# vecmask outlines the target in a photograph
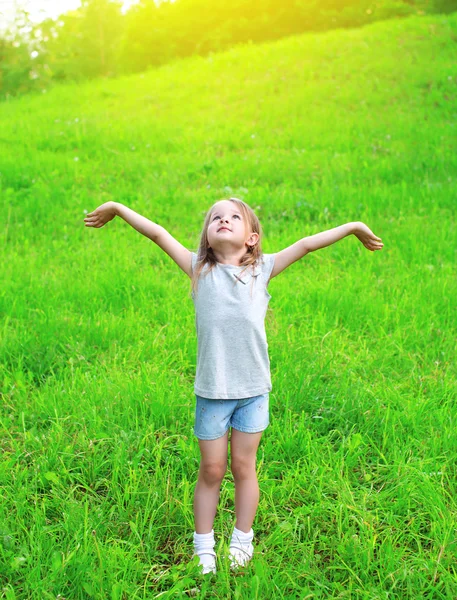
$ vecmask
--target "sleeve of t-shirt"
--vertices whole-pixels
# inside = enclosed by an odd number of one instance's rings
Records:
[[[275,254],[263,254],[262,271],[262,277],[265,283],[268,284],[274,265],[275,261]]]
[[[192,252],[191,253],[191,264],[192,272],[194,271],[197,261],[198,256],[197,255],[196,253]]]

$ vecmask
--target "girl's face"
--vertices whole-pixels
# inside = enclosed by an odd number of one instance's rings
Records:
[[[258,234],[252,233],[249,225],[239,208],[237,204],[228,200],[218,202],[213,208],[207,231],[208,244],[212,249],[227,248],[239,249],[247,245],[254,245],[258,238]]]

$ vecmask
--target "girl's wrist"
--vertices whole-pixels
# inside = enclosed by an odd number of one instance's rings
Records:
[[[112,207],[114,212],[116,216],[119,216],[120,212],[120,210],[121,204],[113,201],[112,203]]]

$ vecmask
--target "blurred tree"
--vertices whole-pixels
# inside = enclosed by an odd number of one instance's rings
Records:
[[[457,11],[457,0],[434,0],[433,2],[435,11],[437,12],[450,13],[456,11]]]
[[[30,24],[26,11],[19,11],[16,25],[0,42],[0,92],[4,95],[45,88],[51,80],[73,80],[141,71],[180,57],[221,51],[236,44],[250,41],[257,43],[307,31],[320,31],[338,27],[355,27],[378,20],[409,15],[457,10],[457,0],[174,0],[139,0],[123,15],[120,0],[83,0],[81,8],[64,14],[57,20],[49,19],[38,25]]]
[[[120,67],[123,72],[135,72],[142,71],[150,67],[170,61],[176,54],[176,50],[168,21],[168,15],[170,7],[170,2],[162,2],[160,7],[152,0],[140,0],[137,4],[133,5],[125,16],[125,27],[120,49]]]
[[[34,23],[30,20],[29,13],[21,7],[16,7],[16,11],[7,31],[0,40],[0,94],[4,97],[25,93],[43,87],[40,78],[40,70],[36,61],[37,53],[37,44],[34,35]]]
[[[80,79],[101,76],[111,76],[117,74],[121,40],[123,35],[124,25],[124,18],[121,11],[121,3],[113,0],[84,0],[80,8],[62,15],[57,21],[49,19],[41,24],[41,28],[47,39],[45,46],[46,60],[54,79]]]
[[[32,65],[30,54],[25,44],[17,40],[7,39],[0,39],[0,88],[2,95],[6,96],[13,95],[30,91],[33,87],[30,74]]]

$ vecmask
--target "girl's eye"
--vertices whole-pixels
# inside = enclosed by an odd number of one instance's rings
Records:
[[[213,221],[218,218],[218,216],[214,216],[216,217],[213,217]]]
[[[236,218],[240,219],[240,216],[237,214],[235,214],[234,217],[238,217]]]

